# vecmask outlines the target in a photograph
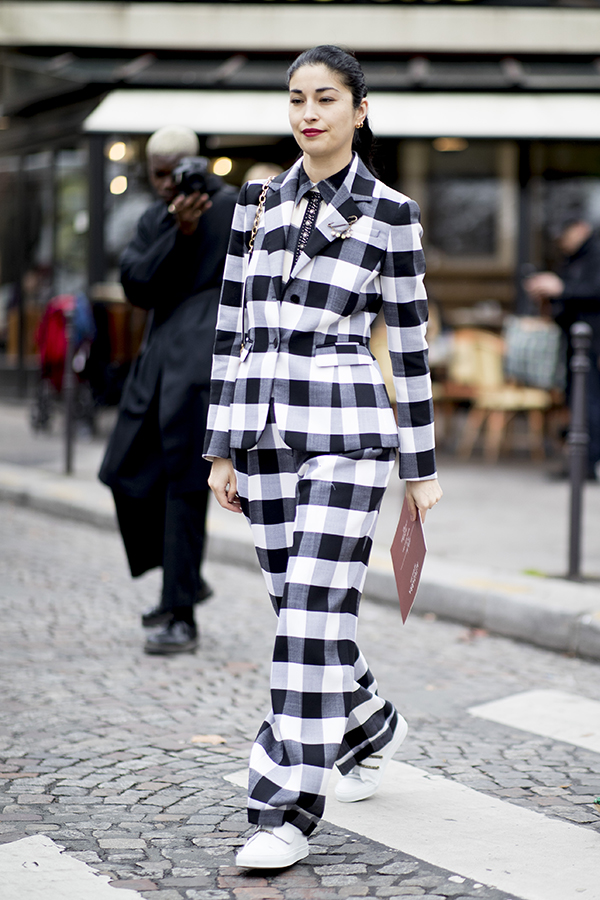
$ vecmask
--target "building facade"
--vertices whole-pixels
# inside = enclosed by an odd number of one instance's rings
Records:
[[[527,310],[519,280],[526,271],[552,264],[552,225],[569,213],[585,215],[600,226],[600,6],[596,0],[581,5],[456,2],[257,2],[253,3],[143,2],[21,0],[0,3],[0,363],[11,390],[25,390],[27,370],[35,367],[35,330],[48,298],[57,294],[84,291],[107,311],[111,359],[125,364],[135,352],[143,322],[124,302],[118,284],[118,258],[150,196],[144,168],[144,146],[149,133],[168,122],[189,124],[200,135],[202,150],[229,182],[240,185],[249,166],[258,161],[290,165],[297,147],[287,134],[286,68],[298,52],[316,43],[335,43],[354,48],[364,67],[370,91],[372,125],[379,141],[377,164],[383,179],[416,199],[421,206],[428,263],[428,291],[448,321],[472,308],[492,317],[500,310]]]

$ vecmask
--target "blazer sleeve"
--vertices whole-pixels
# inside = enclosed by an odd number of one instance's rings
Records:
[[[398,205],[396,220],[390,229],[387,247],[381,271],[381,286],[384,312],[397,401],[397,415],[399,440],[400,478],[411,480],[426,480],[436,477],[433,418],[433,406],[426,337],[426,325],[428,316],[427,297],[424,285],[425,261],[421,243],[422,232],[419,209],[415,202],[408,199]]]
[[[244,257],[247,252],[249,233],[245,223],[254,221],[256,204],[247,204],[248,184],[242,187],[234,213],[231,233],[225,265],[213,351],[210,397],[204,452],[205,457],[229,458],[230,411],[239,364],[242,335],[242,301],[245,271]]]

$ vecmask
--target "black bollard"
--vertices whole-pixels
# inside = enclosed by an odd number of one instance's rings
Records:
[[[592,332],[591,326],[584,322],[577,322],[571,326],[570,332],[573,351],[570,364],[572,374],[571,395],[571,416],[568,440],[571,495],[570,509],[569,558],[567,579],[577,581],[583,580],[580,572],[581,554],[582,495],[588,467],[588,445],[589,441],[587,399],[587,384],[590,367],[590,358],[589,354]]]
[[[65,474],[70,475],[73,471],[74,416],[75,396],[75,374],[73,368],[74,342],[74,308],[64,311],[67,343],[63,381],[63,390],[65,417],[64,433],[65,439]]]

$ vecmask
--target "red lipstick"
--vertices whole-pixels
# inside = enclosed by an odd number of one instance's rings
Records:
[[[302,134],[309,137],[311,136],[315,136],[325,132],[321,130],[313,128],[303,130]]]

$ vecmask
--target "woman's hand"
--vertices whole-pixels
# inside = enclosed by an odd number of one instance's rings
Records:
[[[222,507],[230,511],[240,513],[242,512],[240,500],[237,494],[237,481],[234,468],[230,459],[217,458],[213,461],[210,474],[208,480],[208,484],[217,500]]]
[[[421,514],[421,518],[424,523],[427,510],[431,509],[441,498],[443,493],[437,478],[423,481],[407,481],[405,491],[409,509],[411,520],[415,522],[417,515],[417,509]]]

